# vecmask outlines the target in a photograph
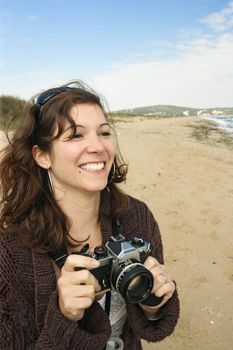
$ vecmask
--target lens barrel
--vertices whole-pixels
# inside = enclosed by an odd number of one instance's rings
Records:
[[[145,268],[144,265],[137,261],[131,261],[126,265],[123,263],[118,266],[112,273],[111,282],[115,290],[119,292],[126,301],[128,303],[139,303],[145,300],[149,295],[153,287],[153,277],[150,271]]]

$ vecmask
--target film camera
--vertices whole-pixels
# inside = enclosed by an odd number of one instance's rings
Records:
[[[95,276],[99,283],[102,291],[114,290],[120,293],[123,298],[129,303],[140,303],[146,300],[149,296],[153,286],[153,277],[150,271],[145,268],[143,264],[146,259],[150,254],[150,243],[148,243],[141,238],[135,237],[128,241],[125,238],[121,233],[116,237],[112,236],[108,242],[104,245],[98,246],[94,249],[94,253],[82,253],[85,255],[90,256],[98,260],[101,263],[99,267],[91,270],[91,273]]]

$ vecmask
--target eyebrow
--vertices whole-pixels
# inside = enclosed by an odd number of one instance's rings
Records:
[[[101,127],[108,126],[110,128],[111,128],[110,124],[107,122],[105,123],[103,123],[98,126],[98,128],[103,128]],[[76,124],[76,128],[81,128],[85,129],[85,126],[78,124]],[[72,128],[71,124],[70,126],[68,126],[65,130],[64,128],[64,132],[65,132]]]
[[[104,126],[108,126],[111,127],[109,123],[105,122],[107,123],[103,123],[98,126],[98,128],[100,128]],[[76,125],[77,129],[78,127],[83,128],[85,128],[85,126],[77,124]]]

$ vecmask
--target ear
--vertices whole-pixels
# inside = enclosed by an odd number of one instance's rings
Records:
[[[32,149],[32,154],[37,164],[41,167],[45,169],[49,169],[51,166],[51,159],[49,153],[41,150],[37,145],[34,145]]]

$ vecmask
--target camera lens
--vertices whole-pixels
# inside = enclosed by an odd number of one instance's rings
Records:
[[[130,261],[127,265],[121,263],[116,270],[112,274],[112,284],[115,290],[119,292],[125,299],[129,303],[138,303],[144,301],[149,295],[153,287],[153,277],[150,271],[145,268],[142,264],[137,261],[135,262]]]

